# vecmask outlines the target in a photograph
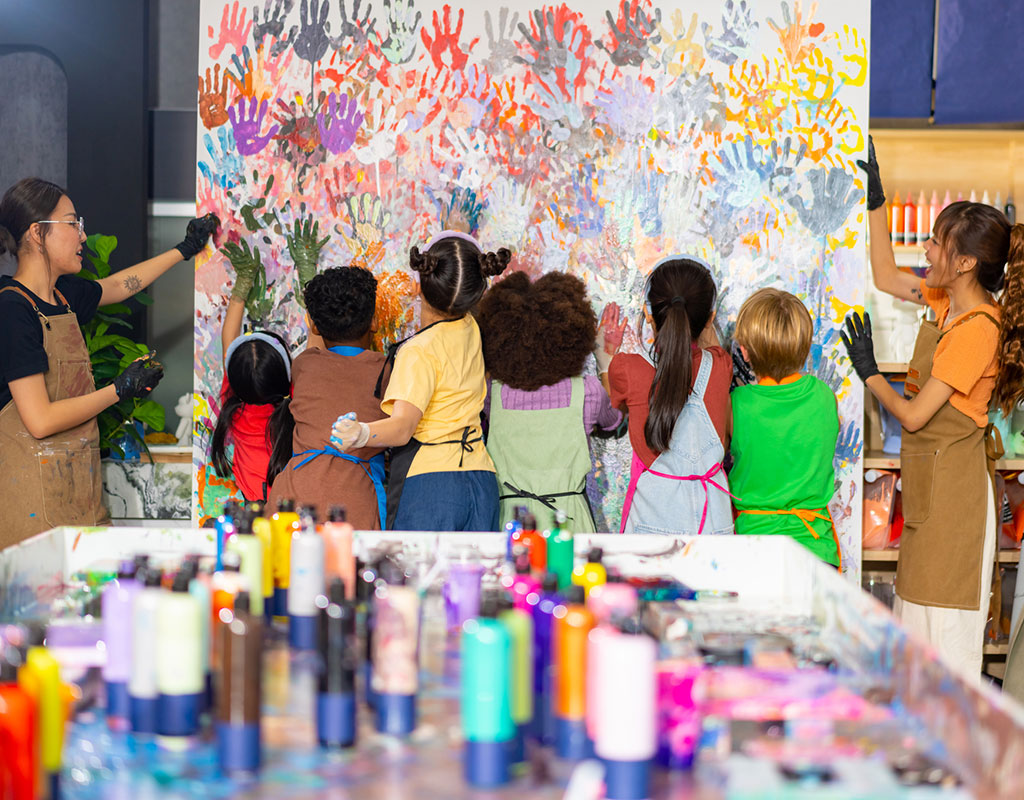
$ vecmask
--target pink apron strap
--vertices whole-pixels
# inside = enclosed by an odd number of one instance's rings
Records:
[[[639,478],[647,469],[634,450],[632,456],[630,474],[630,479],[627,490],[622,511],[620,527],[620,533],[623,533],[625,528],[631,506],[632,500],[636,490]]]
[[[649,470],[652,475],[675,480],[686,481],[699,481],[705,494],[705,499],[698,534],[702,534],[707,514],[709,502],[709,493],[708,488],[709,484],[733,498],[739,499],[713,478],[723,470],[722,463],[716,463],[703,475],[678,476]]]

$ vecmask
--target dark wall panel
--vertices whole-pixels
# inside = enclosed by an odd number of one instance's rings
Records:
[[[870,85],[870,116],[874,118],[928,118],[931,114],[933,43],[935,0],[871,0]]]

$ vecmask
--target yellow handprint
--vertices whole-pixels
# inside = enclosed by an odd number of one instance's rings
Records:
[[[859,87],[864,85],[868,75],[867,52],[867,41],[861,37],[856,29],[851,29],[849,25],[844,25],[843,30],[845,35],[841,36],[837,31],[836,36],[846,70],[841,70],[837,73],[840,79],[846,84]]]
[[[699,73],[705,61],[703,49],[700,45],[693,41],[697,28],[698,17],[696,13],[692,14],[687,28],[685,25],[681,9],[676,9],[671,16],[671,31],[660,22],[657,23],[657,29],[660,34],[660,44],[652,45],[652,51],[666,68],[670,76],[677,77],[685,72],[693,74]]]
[[[833,66],[832,61],[824,56],[821,50],[813,46],[806,58],[795,67],[795,72],[798,77],[797,84],[800,95],[810,102],[827,103],[833,98],[836,92],[836,84],[833,74]]]

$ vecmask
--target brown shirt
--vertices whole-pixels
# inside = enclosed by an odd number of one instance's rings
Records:
[[[294,455],[285,468],[275,479],[269,496],[270,507],[275,509],[279,499],[294,499],[297,504],[315,505],[322,521],[332,505],[345,506],[348,521],[358,530],[379,530],[377,497],[372,482],[361,465],[329,455],[320,455],[299,468],[294,468],[309,456],[297,455],[309,450],[319,450],[328,447],[331,427],[339,416],[354,411],[361,422],[371,422],[385,418],[374,395],[375,383],[385,360],[384,354],[367,350],[353,356],[346,356],[315,348],[303,352],[293,362],[293,398],[290,406],[295,422],[292,451]],[[350,454],[366,460],[381,452],[381,448],[362,448]]]

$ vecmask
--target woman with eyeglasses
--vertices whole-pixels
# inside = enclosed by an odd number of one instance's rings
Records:
[[[98,307],[121,302],[141,291],[175,264],[200,252],[219,223],[213,214],[189,222],[185,239],[173,249],[98,281],[76,277],[82,266],[82,250],[85,240],[84,223],[63,188],[39,178],[25,178],[9,188],[0,201],[0,254],[11,253],[18,263],[13,277],[0,276],[0,463],[4,468],[0,487],[0,549],[58,525],[97,525],[110,519],[103,504],[96,415],[121,400],[147,396],[162,378],[162,366],[150,357],[133,362],[109,385],[95,389],[89,352],[78,324],[92,318]]]

